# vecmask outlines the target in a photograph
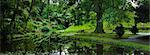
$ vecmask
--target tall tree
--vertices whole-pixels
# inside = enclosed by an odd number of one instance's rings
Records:
[[[103,24],[102,16],[103,14],[102,6],[101,2],[103,2],[103,0],[94,0],[95,10],[96,14],[97,13],[96,17],[97,16],[96,24],[96,28],[94,32],[100,33],[104,33]]]
[[[106,18],[103,18],[103,15],[107,12],[109,11],[110,12],[112,13],[106,13],[110,16],[115,16],[108,19],[114,20],[116,19],[110,19],[113,18],[121,18],[119,19],[124,18],[125,18],[125,12],[123,11],[127,11],[126,7],[127,3],[126,5],[126,0],[82,0],[81,3],[82,9],[86,10],[87,11],[95,11],[96,15],[97,13],[96,18],[97,16],[96,23],[96,27],[94,32],[99,33],[104,33],[103,24],[103,20]],[[119,14],[121,15],[116,15]],[[112,10],[114,11],[111,11]]]

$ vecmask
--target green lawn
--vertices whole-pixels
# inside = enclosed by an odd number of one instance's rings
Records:
[[[63,31],[66,32],[78,32],[80,30],[85,30],[85,32],[94,32],[95,28],[95,24],[91,24],[90,22],[88,23],[83,25],[75,26],[73,25]],[[138,23],[137,26],[139,28],[139,32],[150,32],[150,30],[143,30],[140,28],[150,28],[150,22],[146,23]],[[112,30],[114,30],[116,26],[117,25],[113,25],[107,24],[105,21],[104,23],[104,27],[103,28],[106,33],[112,33]],[[132,24],[124,23],[123,23],[122,23],[125,28],[131,28],[133,24],[134,26],[133,22]],[[125,30],[127,34],[128,33],[132,33],[128,30]]]

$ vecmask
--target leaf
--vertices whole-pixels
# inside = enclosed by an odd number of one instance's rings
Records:
[[[25,18],[28,18],[29,16],[29,11],[28,13],[27,9],[23,9],[23,14]]]

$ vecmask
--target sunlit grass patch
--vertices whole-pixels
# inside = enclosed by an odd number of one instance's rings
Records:
[[[148,23],[138,23],[137,26],[139,27],[143,27],[150,28],[150,22],[146,22]]]
[[[91,23],[87,23],[87,24],[75,26],[76,25],[73,25],[68,28],[63,31],[65,32],[78,32],[80,30],[86,30],[95,29],[95,28]]]

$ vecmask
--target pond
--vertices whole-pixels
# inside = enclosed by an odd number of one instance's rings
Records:
[[[5,53],[2,54],[1,52],[0,55],[149,55],[150,55],[150,52],[146,52],[134,49],[124,48],[126,47],[120,47],[112,45],[108,45],[96,44],[96,46],[88,46],[90,47],[82,46],[83,47],[76,46],[75,48],[71,48],[69,49],[70,48],[62,49],[61,50],[61,54],[60,53],[60,49],[56,50],[53,50],[49,52],[25,52],[21,51],[17,52],[10,52],[3,54]],[[63,46],[62,48],[64,48]]]
[[[123,41],[134,42],[147,45],[150,45],[150,33],[137,33],[140,35],[136,35],[127,39],[122,39]]]
[[[77,44],[73,43],[73,45],[68,47],[69,48],[62,47],[56,50],[53,50],[49,52],[24,52],[22,51],[18,52],[14,52],[0,53],[0,55],[150,55],[150,52],[147,52],[131,48],[132,49],[123,46],[119,46],[111,44],[101,44],[97,42],[96,41],[93,45],[90,43],[88,43],[92,45],[90,46],[80,46]],[[137,35],[132,37],[131,37],[127,39],[121,39],[122,41],[129,42],[134,42],[141,43],[147,45],[149,45],[150,41],[149,42],[150,35]],[[81,41],[77,41],[80,43],[84,43]],[[84,39],[83,41],[86,42]],[[90,37],[89,39],[91,39]],[[110,40],[112,40],[111,38]]]

